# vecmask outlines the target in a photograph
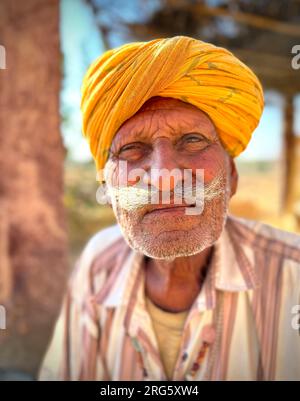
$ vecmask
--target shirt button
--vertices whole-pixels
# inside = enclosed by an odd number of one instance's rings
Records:
[[[216,333],[214,327],[210,325],[207,325],[203,327],[201,337],[202,337],[202,341],[207,343],[210,344],[214,343],[216,335]]]
[[[182,362],[184,362],[188,357],[188,353],[186,352],[184,352],[182,356]]]
[[[135,348],[137,352],[141,352],[142,350],[141,346],[138,340],[136,340],[138,339],[134,337],[130,340],[132,340],[132,344],[134,348]]]

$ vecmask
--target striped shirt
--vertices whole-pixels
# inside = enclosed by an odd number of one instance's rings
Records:
[[[189,311],[184,327],[180,345],[180,349],[171,380],[203,381],[201,380],[300,380],[300,337],[299,333],[300,289],[300,236],[280,230],[259,222],[228,215],[224,229],[213,247],[214,251],[209,269],[201,289]],[[90,239],[78,259],[71,277],[54,333],[39,373],[39,380],[167,380],[150,316],[147,310],[144,293],[145,267],[145,256],[129,247],[122,236],[119,226],[115,225],[99,232]]]

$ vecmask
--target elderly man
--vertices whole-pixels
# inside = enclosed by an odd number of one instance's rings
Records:
[[[136,42],[108,51],[92,64],[85,77],[82,90],[83,131],[89,142],[105,193],[111,202],[118,224],[103,230],[92,237],[82,253],[73,272],[51,343],[40,372],[40,379],[83,380],[264,380],[300,379],[299,305],[300,301],[300,237],[257,222],[231,216],[228,212],[229,201],[236,191],[238,177],[234,159],[247,145],[262,113],[263,95],[261,85],[252,71],[227,50],[183,35],[144,42]],[[157,197],[155,203],[148,193],[152,190]],[[163,201],[163,194],[170,194],[168,202]],[[175,200],[181,192],[181,203]]]

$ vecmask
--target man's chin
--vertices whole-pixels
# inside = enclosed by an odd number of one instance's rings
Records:
[[[224,227],[227,214],[227,209],[221,201],[220,204],[214,202],[214,208],[205,208],[203,214],[199,216],[175,216],[171,219],[140,219],[140,216],[136,213],[114,210],[116,217],[124,237],[129,246],[136,251],[140,252],[149,257],[157,259],[171,259],[196,255],[214,244],[219,237]]]
[[[135,250],[137,250],[145,255],[154,259],[173,260],[180,257],[187,257],[195,255],[201,252],[209,246],[203,246],[203,247],[191,249],[187,248],[188,249],[182,249],[184,248],[174,250],[173,248],[172,250],[166,249],[155,249],[151,248],[139,247]]]
[[[167,231],[161,232],[159,236],[151,236],[143,237],[139,235],[127,240],[128,244],[135,250],[142,253],[147,256],[156,259],[174,259],[180,257],[185,257],[192,256],[201,252],[213,244],[216,239],[206,234],[194,236],[191,232],[175,230],[173,231]]]
[[[151,250],[149,251],[145,249],[139,251],[141,252],[145,255],[154,259],[159,259],[168,261],[172,261],[177,258],[182,257],[187,257],[192,256],[199,253],[203,251],[206,247],[202,248],[204,249],[195,250],[191,251],[192,250],[177,250],[175,253],[174,251],[170,252],[162,251],[164,252],[158,251],[158,252]]]

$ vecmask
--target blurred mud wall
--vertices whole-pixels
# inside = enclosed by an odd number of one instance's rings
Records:
[[[34,377],[36,373],[50,336],[52,327],[58,312],[66,281],[67,271],[67,242],[65,218],[63,203],[63,162],[65,153],[59,129],[59,94],[61,78],[61,57],[59,39],[59,0],[0,0],[0,44],[4,46],[6,51],[6,69],[0,69],[0,266],[0,304],[6,308],[6,330],[0,330],[0,372],[24,372]]]

